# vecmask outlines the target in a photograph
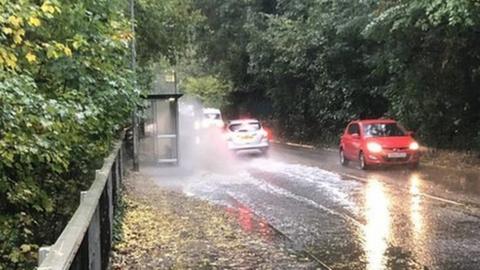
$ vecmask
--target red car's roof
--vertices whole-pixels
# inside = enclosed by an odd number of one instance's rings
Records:
[[[396,121],[392,119],[363,119],[365,120],[361,120],[353,121],[363,124],[369,124],[386,123],[396,123]]]

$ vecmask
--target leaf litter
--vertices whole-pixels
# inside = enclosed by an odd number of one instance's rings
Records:
[[[226,209],[202,200],[156,186],[153,180],[139,173],[130,173],[124,183],[123,199],[120,203],[122,209],[116,217],[115,241],[112,252],[111,269],[267,269],[317,269],[318,265],[307,257],[289,249],[287,244],[282,241],[273,241],[264,237],[259,233],[244,231],[235,219],[227,213]]]

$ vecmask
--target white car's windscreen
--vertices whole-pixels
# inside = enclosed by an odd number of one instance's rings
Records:
[[[221,119],[220,114],[214,113],[204,113],[204,117],[205,119],[214,120],[219,120]]]
[[[245,123],[233,124],[229,126],[230,131],[235,132],[251,132],[260,130],[261,127],[259,123],[257,122],[248,122],[250,123]]]

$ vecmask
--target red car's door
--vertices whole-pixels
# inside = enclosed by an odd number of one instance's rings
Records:
[[[361,148],[362,137],[360,129],[358,128],[357,132],[352,135],[352,144],[351,142],[352,148],[352,159],[358,159]],[[358,123],[357,126],[359,126]]]
[[[353,138],[352,133],[354,128],[352,127],[356,124],[355,123],[351,123],[347,128],[343,138],[344,143],[343,145],[344,149],[344,153],[345,155],[348,159],[352,159],[352,150],[353,152],[352,146],[353,148],[352,142]]]
[[[355,159],[359,156],[358,155],[360,144],[360,131],[359,124],[357,123],[353,123],[348,126],[346,135],[345,136],[346,139],[344,145],[345,149],[344,149],[346,156],[350,159]]]

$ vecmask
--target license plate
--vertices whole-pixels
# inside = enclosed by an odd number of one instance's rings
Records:
[[[407,157],[407,153],[389,153],[387,154],[388,158],[403,158]]]
[[[243,136],[239,136],[238,138],[240,142],[245,143],[249,143],[253,141],[254,139],[254,137],[249,135],[245,135]]]
[[[241,136],[240,139],[245,140],[252,140],[254,137],[250,135],[243,135],[245,136]]]

